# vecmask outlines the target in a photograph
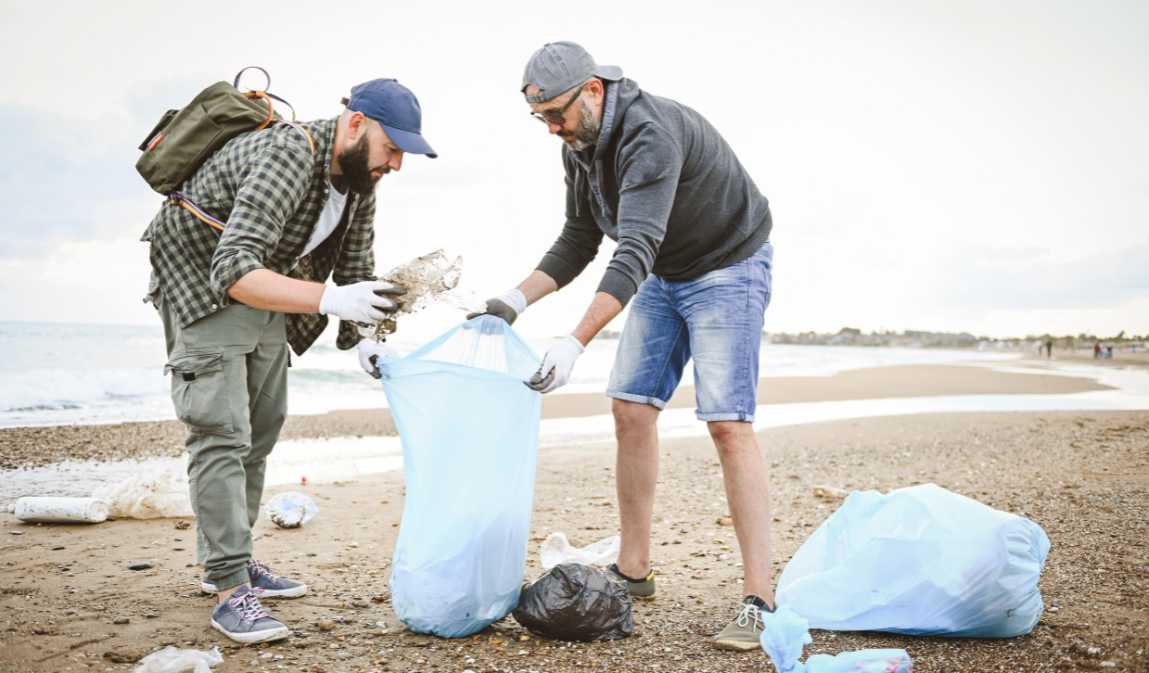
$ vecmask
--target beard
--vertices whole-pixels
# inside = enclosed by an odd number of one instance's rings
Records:
[[[368,155],[369,151],[366,134],[354,146],[340,153],[338,159],[341,172],[338,181],[333,178],[332,182],[338,186],[344,186],[351,191],[359,195],[367,195],[373,192],[377,181],[372,177]],[[390,171],[385,169],[385,173]]]
[[[580,99],[579,104],[579,120],[576,128],[572,131],[559,134],[563,139],[568,141],[572,149],[576,151],[582,151],[596,144],[600,130],[600,123],[595,119],[591,109]]]

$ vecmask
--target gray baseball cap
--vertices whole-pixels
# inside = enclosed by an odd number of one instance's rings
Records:
[[[597,77],[610,81],[616,81],[622,78],[622,70],[617,66],[603,66],[596,64],[593,58],[582,46],[570,41],[561,41],[546,44],[532,55],[525,68],[520,91],[524,93],[528,86],[535,85],[541,92],[536,96],[525,96],[528,103],[541,103],[547,101],[593,77]]]

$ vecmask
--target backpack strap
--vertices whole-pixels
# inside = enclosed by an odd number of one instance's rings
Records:
[[[308,143],[313,159],[317,152],[315,142],[310,132],[301,125],[293,120],[289,122],[285,122],[303,134]]]
[[[167,203],[181,207],[205,224],[220,232],[224,231],[225,223],[205,212],[197,205],[181,193],[174,192],[169,195]]]

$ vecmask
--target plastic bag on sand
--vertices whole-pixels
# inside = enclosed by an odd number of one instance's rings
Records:
[[[208,651],[185,649],[180,649],[172,646],[168,646],[148,655],[139,661],[133,673],[182,673],[188,671],[195,673],[210,673],[210,668],[223,662],[223,657],[218,648]]]
[[[608,565],[616,561],[619,553],[620,539],[618,535],[612,536],[580,548],[573,547],[569,542],[565,534],[561,532],[552,532],[541,544],[539,550],[541,564],[544,570],[549,570],[555,566],[564,563],[578,563],[588,565]]]
[[[802,670],[800,661],[805,645],[812,643],[807,620],[794,613],[789,607],[779,605],[773,613],[763,611],[759,613],[763,624],[763,630],[759,637],[759,642],[779,673],[789,673],[793,671]]]
[[[146,519],[172,517],[193,517],[186,474],[181,470],[173,468],[133,476],[113,485],[98,488],[93,491],[92,497],[109,502],[109,518],[123,518]]]
[[[572,563],[558,565],[524,590],[513,615],[520,624],[532,631],[549,638],[572,641],[613,640],[629,636],[633,630],[632,604],[626,587],[604,571],[590,566]]]
[[[280,528],[297,528],[311,521],[318,513],[318,507],[312,498],[305,494],[298,492],[284,492],[276,495],[265,504],[264,509],[269,519]]]
[[[482,316],[466,322],[405,357],[385,359],[379,364],[383,385],[403,446],[406,499],[390,577],[393,607],[403,623],[413,631],[451,637],[471,635],[506,615],[517,603],[523,578],[532,503],[539,428],[540,395],[524,385],[540,361],[501,318]]]
[[[836,630],[872,630],[906,634],[972,637],[1010,637],[1030,633],[1044,610],[1038,582],[1051,543],[1039,525],[1022,517],[996,510],[930,483],[881,494],[875,491],[855,492],[801,545],[780,576],[776,599],[808,619],[812,628]]]
[[[912,661],[904,649],[871,649],[841,653],[837,655],[819,654],[810,656],[804,663],[800,661],[804,646],[812,642],[807,620],[799,616],[787,606],[779,606],[774,613],[760,612],[763,628],[758,641],[779,673],[912,673]]]

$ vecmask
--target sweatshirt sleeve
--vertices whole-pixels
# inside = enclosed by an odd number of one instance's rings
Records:
[[[565,222],[563,229],[558,238],[539,263],[536,268],[553,278],[560,289],[568,284],[583,271],[596,255],[604,234],[595,223],[585,196],[576,186],[576,171],[574,160],[568,157],[564,148],[564,159],[566,191]]]
[[[610,294],[625,306],[650,273],[667,229],[667,224],[673,205],[683,162],[681,151],[669,133],[654,124],[644,124],[628,138],[624,138],[618,157],[619,192],[618,217],[618,245],[597,290]]]

